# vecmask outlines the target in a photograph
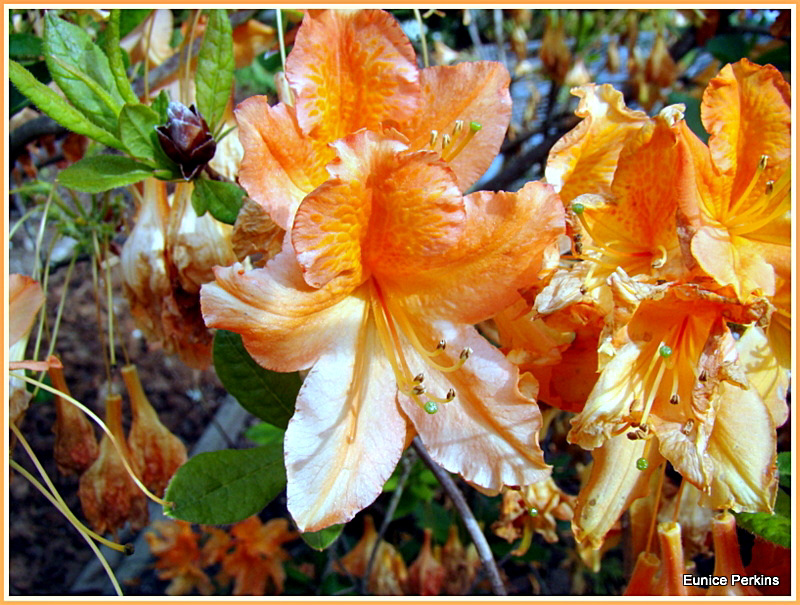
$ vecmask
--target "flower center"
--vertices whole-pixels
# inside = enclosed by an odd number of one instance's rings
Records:
[[[751,180],[743,192],[730,206],[724,217],[723,223],[727,226],[730,233],[734,235],[741,235],[753,232],[763,227],[789,210],[791,183],[790,170],[785,170],[777,181],[769,180],[764,184],[762,193],[752,200],[751,195],[758,185],[762,175],[767,167],[769,160],[768,156],[763,155]]]
[[[452,161],[456,156],[460,154],[475,135],[483,127],[479,122],[471,121],[466,129],[463,120],[456,120],[452,132],[443,134],[440,139],[438,131],[432,129],[429,145],[434,151],[440,141],[442,159],[446,162]]]
[[[451,387],[443,398],[427,392],[424,383],[425,377],[423,372],[413,373],[403,351],[400,333],[404,335],[411,346],[425,361],[428,366],[440,372],[447,373],[460,369],[468,359],[473,351],[467,347],[461,351],[458,362],[447,364],[435,360],[443,355],[447,345],[444,339],[440,340],[434,349],[427,348],[422,344],[409,319],[400,308],[390,311],[386,298],[375,279],[370,279],[371,310],[374,316],[380,341],[394,373],[399,391],[410,398],[421,408],[430,414],[436,413],[439,405],[452,401],[456,396],[455,390]]]

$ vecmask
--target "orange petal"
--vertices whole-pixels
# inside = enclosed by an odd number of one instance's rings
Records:
[[[9,322],[8,344],[11,346],[30,332],[36,315],[44,302],[45,296],[38,282],[29,277],[19,274],[9,274],[8,304]]]
[[[423,69],[420,74],[423,101],[421,108],[410,121],[400,126],[400,131],[409,136],[411,149],[428,149],[431,138],[431,131],[436,130],[438,134],[437,144],[433,149],[440,153],[443,134],[452,134],[456,120],[462,120],[464,133],[468,132],[472,121],[481,124],[480,129],[462,151],[448,163],[455,173],[460,191],[464,191],[486,171],[496,156],[504,139],[511,115],[511,101],[509,91],[510,75],[501,63],[485,61],[481,62],[467,62],[452,66],[439,66]]]
[[[346,523],[379,495],[402,454],[406,431],[406,422],[395,401],[396,386],[394,374],[382,350],[374,324],[368,320],[369,312],[363,308],[344,318],[350,329],[340,330],[334,346],[321,356],[308,375],[298,396],[295,413],[288,426],[285,438],[288,507],[300,531],[315,531],[336,523]]]
[[[310,367],[332,344],[339,335],[343,320],[346,326],[350,315],[365,305],[363,298],[347,295],[350,291],[338,289],[338,282],[331,282],[327,288],[313,290],[304,281],[290,244],[286,241],[283,251],[263,268],[246,272],[240,264],[215,270],[216,281],[201,287],[201,302],[203,315],[208,326],[234,331],[242,335],[245,347],[259,364],[272,370],[288,372]]]
[[[396,278],[404,278],[432,265],[438,265],[445,251],[456,243],[462,229],[464,216],[463,203],[452,174],[435,154],[429,152],[398,154],[405,148],[404,144],[368,131],[362,131],[334,144],[338,161],[328,166],[332,179],[323,184],[305,199],[298,210],[292,234],[292,240],[308,284],[319,287],[339,275],[346,274],[358,284],[371,272],[381,275],[389,273]]]
[[[424,385],[428,392],[443,397],[451,386],[456,391],[456,399],[439,405],[439,411],[430,415],[405,395],[397,395],[401,406],[412,422],[432,457],[447,470],[458,473],[470,482],[487,489],[498,490],[504,485],[523,485],[535,483],[549,476],[550,469],[545,463],[538,441],[538,432],[541,425],[541,415],[535,402],[523,396],[518,389],[518,372],[495,347],[478,334],[472,326],[454,325],[445,321],[439,321],[426,329],[447,341],[447,349],[435,360],[444,365],[453,365],[458,361],[460,352],[466,347],[472,348],[472,354],[459,370],[446,373],[435,370],[411,347],[406,347],[405,354],[413,373],[424,372]],[[418,322],[418,331],[422,333],[427,327]]]
[[[414,50],[396,20],[384,11],[374,10],[347,11],[343,10],[329,10],[317,14],[307,13],[298,32],[293,49],[286,61],[286,77],[294,91],[298,122],[303,132],[325,143],[333,141],[363,128],[375,130],[386,120],[402,121],[409,118],[419,106],[419,78]]]
[[[548,157],[545,178],[561,195],[564,202],[568,203],[578,195],[585,193],[607,194],[616,169],[619,154],[627,137],[649,122],[649,118],[644,112],[631,110],[626,107],[621,93],[608,84],[600,85],[590,84],[572,89],[571,93],[582,98],[575,114],[584,119],[553,146]]]
[[[273,107],[269,106],[264,95],[250,98],[238,105],[235,113],[239,128],[239,137],[244,150],[239,176],[239,180],[251,198],[260,203],[281,228],[288,230],[291,226],[295,212],[302,199],[316,187],[328,178],[324,167],[333,156],[333,151],[309,140],[301,133],[292,109],[281,103]]]
[[[553,245],[564,229],[563,206],[551,187],[538,182],[530,182],[517,193],[481,191],[464,197],[466,220],[465,231],[458,245],[451,248],[436,266],[412,276],[386,284],[385,288],[396,298],[406,299],[403,304],[432,317],[445,317],[457,323],[479,323],[518,301],[518,289],[530,286],[540,269],[545,249]]]
[[[764,179],[775,179],[777,174],[785,169],[791,150],[790,138],[791,133],[790,89],[780,72],[770,64],[763,67],[743,59],[737,63],[725,66],[715,78],[711,80],[703,96],[702,117],[704,125],[710,136],[709,145],[714,163],[718,170],[735,178],[731,200],[737,200],[746,188],[755,173],[762,155],[767,155],[769,159]]]
[[[743,237],[730,234],[727,229],[710,226],[702,226],[695,234],[691,241],[691,253],[701,268],[719,284],[732,286],[740,300],[745,300],[753,291],[760,291],[761,295],[772,296],[775,292],[775,277],[774,268],[761,256],[759,247]]]

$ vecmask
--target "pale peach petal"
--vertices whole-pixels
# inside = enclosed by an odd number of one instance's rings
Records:
[[[9,322],[8,343],[10,347],[30,332],[35,318],[45,299],[42,289],[38,282],[29,277],[19,274],[9,274],[8,304]]]
[[[419,74],[413,49],[397,21],[386,12],[377,10],[329,10],[318,14],[306,13],[286,63],[286,78],[294,91],[298,123],[305,134],[327,143],[363,128],[376,129],[386,120],[402,121],[409,118],[419,107]]]
[[[423,69],[420,74],[423,101],[421,107],[412,120],[400,126],[400,131],[409,136],[411,149],[428,149],[431,139],[431,131],[438,132],[437,143],[432,149],[440,153],[444,134],[452,135],[453,147],[469,132],[471,122],[477,122],[481,127],[464,149],[448,162],[455,173],[460,190],[464,191],[486,171],[496,156],[504,139],[511,115],[511,101],[509,91],[510,77],[505,67],[498,62],[466,62],[451,66],[439,66]],[[457,120],[463,121],[463,130],[457,136],[453,132]]]
[[[241,164],[239,179],[249,196],[264,207],[274,221],[286,231],[291,227],[296,210],[303,198],[328,177],[323,167],[333,158],[333,151],[313,143],[301,133],[292,109],[281,103],[273,107],[269,106],[265,96],[254,96],[239,104],[235,112],[239,128],[239,138],[245,151]]]
[[[730,234],[727,229],[710,226],[705,226],[698,229],[691,241],[691,252],[700,267],[720,285],[732,285],[739,299],[746,299],[753,291],[760,291],[761,295],[772,296],[775,292],[775,275],[774,270],[759,253],[758,247],[751,245],[748,239]]]
[[[548,157],[545,173],[546,181],[555,187],[565,203],[571,202],[574,197],[583,193],[608,194],[622,146],[629,135],[637,131],[650,120],[644,112],[630,110],[625,105],[623,95],[609,84],[589,84],[581,87],[572,89],[571,93],[582,98],[575,115],[585,119],[553,146]]]
[[[595,449],[592,453],[593,460],[590,475],[587,483],[580,491],[572,522],[573,530],[577,542],[586,544],[596,549],[601,547],[606,535],[622,514],[635,499],[647,495],[650,477],[663,461],[655,444],[649,446],[646,440],[629,440],[624,434],[607,441],[601,448]],[[648,464],[645,470],[637,469],[637,461],[641,458],[647,460]]]
[[[766,404],[772,418],[773,424],[777,427],[783,425],[788,418],[787,394],[789,387],[789,372],[779,364],[763,329],[755,325],[748,328],[744,334],[740,337],[736,344],[740,362],[743,366],[750,384],[759,394],[762,400]]]
[[[544,249],[555,244],[564,229],[563,206],[551,187],[538,182],[529,182],[517,193],[476,192],[465,197],[466,220],[465,231],[458,245],[451,248],[436,266],[400,280],[387,281],[386,288],[393,296],[405,300],[402,304],[432,317],[445,317],[457,323],[479,323],[518,301],[518,289],[531,286],[541,267]]]
[[[406,346],[405,353],[412,373],[421,372],[425,375],[423,383],[427,392],[443,398],[451,386],[456,392],[455,400],[438,405],[439,411],[430,415],[406,395],[398,395],[401,406],[411,420],[432,457],[446,469],[481,487],[496,490],[505,485],[516,486],[535,483],[550,475],[538,442],[538,432],[541,425],[541,415],[535,402],[523,396],[518,389],[518,372],[495,347],[490,344],[471,326],[454,325],[446,321],[436,321],[427,329],[448,343],[444,354],[436,357],[438,363],[449,366],[458,362],[460,352],[466,347],[472,348],[472,354],[459,370],[445,373],[432,368],[412,347]]]
[[[310,367],[345,332],[357,329],[357,325],[351,325],[350,318],[366,304],[362,294],[347,296],[351,291],[339,289],[336,280],[323,289],[313,289],[303,281],[302,273],[287,238],[283,251],[263,268],[246,272],[239,263],[215,270],[216,281],[203,286],[201,290],[201,305],[206,324],[210,327],[225,329],[241,333],[246,348],[258,363],[272,370],[288,372]]]
[[[395,401],[396,386],[394,376],[380,345],[373,322],[368,319],[369,311],[362,307],[351,312],[342,322],[353,325],[351,329],[341,330],[333,346],[321,356],[308,375],[298,396],[295,413],[288,426],[285,438],[288,508],[301,531],[315,531],[336,523],[347,522],[377,497],[393,471],[403,451],[407,424]]]
[[[771,512],[777,493],[776,450],[776,434],[769,411],[754,388],[744,389],[722,382],[719,392],[719,406],[708,446],[708,452],[714,462],[714,472],[711,480],[709,506],[715,509],[732,509],[736,511]]]

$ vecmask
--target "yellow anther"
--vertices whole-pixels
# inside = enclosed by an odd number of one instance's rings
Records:
[[[438,131],[436,130],[432,130],[431,132],[430,141],[429,145],[434,148],[438,139]]]
[[[773,180],[769,180],[771,181],[767,181],[765,189],[765,194],[768,196],[772,194],[773,193],[774,185],[775,184]]]
[[[424,375],[423,373],[419,373],[414,377],[413,382],[419,384],[423,382],[424,380]]]
[[[452,134],[455,137],[459,135],[463,129],[463,121],[461,120],[456,120],[454,126]]]
[[[442,137],[442,150],[444,151],[448,149],[448,148],[451,144],[452,139],[451,135],[445,133]]]

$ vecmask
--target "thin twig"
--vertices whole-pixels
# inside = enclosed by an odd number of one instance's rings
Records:
[[[506,596],[507,593],[487,540],[460,490],[446,470],[433,460],[417,435],[412,441],[412,445],[418,454],[435,475],[437,479],[453,502],[463,521],[477,549],[480,559],[492,585],[492,590],[495,595]]]
[[[380,527],[377,538],[371,552],[363,579],[362,579],[364,589],[361,594],[367,594],[367,588],[372,568],[377,555],[379,545],[384,536],[393,517],[403,492],[404,486],[410,475],[414,464],[404,456],[401,460],[403,467],[402,473],[398,479],[397,484]]]

